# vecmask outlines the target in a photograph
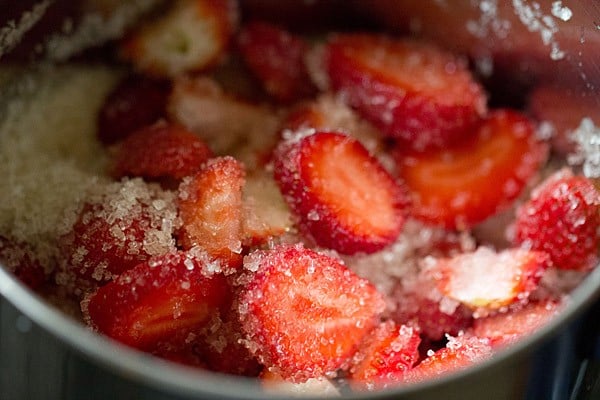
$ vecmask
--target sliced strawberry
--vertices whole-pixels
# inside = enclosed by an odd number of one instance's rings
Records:
[[[245,259],[244,266],[251,271],[256,271],[242,291],[238,299],[240,318],[251,351],[255,352],[262,363],[287,380],[299,382],[331,373],[348,364],[361,341],[376,324],[378,315],[384,310],[385,304],[382,297],[369,282],[356,276],[337,259],[297,246],[280,246],[268,251],[256,251]]]
[[[392,321],[382,323],[373,331],[362,345],[360,350],[354,357],[354,364],[350,370],[351,385],[355,388],[371,390],[384,388],[398,381],[398,376],[410,369],[419,358],[419,345],[421,340],[417,331],[413,328],[404,325],[398,326]]]
[[[183,225],[179,238],[182,245],[188,249],[198,245],[207,252],[211,257],[232,267],[241,266],[242,258],[242,241],[243,237],[242,224],[243,211],[242,192],[245,180],[245,174],[243,165],[230,156],[210,159],[199,172],[183,181],[179,189],[178,206]]]
[[[274,394],[285,395],[293,397],[307,397],[311,396],[324,397],[328,396],[339,397],[340,393],[334,384],[330,380],[325,377],[311,378],[302,383],[286,381],[278,374],[265,368],[260,375],[261,387],[267,392]]]
[[[67,276],[59,279],[60,283],[70,286],[74,283],[68,277],[79,280],[79,287],[86,283],[93,285],[107,281],[155,255],[159,255],[174,250],[175,242],[173,238],[174,230],[177,226],[177,215],[174,199],[171,193],[145,183],[138,179],[115,183],[101,187],[98,193],[92,193],[79,213],[71,231],[60,239],[60,245],[65,261],[61,267]]]
[[[518,209],[515,224],[515,242],[526,248],[548,252],[555,266],[562,269],[583,270],[596,266],[598,259],[598,247],[600,243],[600,194],[592,182],[583,176],[574,176],[571,171],[565,169],[555,173],[533,191],[530,200]]]
[[[154,80],[136,75],[129,75],[120,82],[107,97],[98,115],[98,127],[97,136],[101,142],[107,145],[112,144],[121,140],[133,132],[145,126],[152,124],[162,118],[166,113],[167,98],[170,90],[170,85],[163,81]]]
[[[429,265],[433,277],[437,284],[439,290],[446,296],[473,308],[483,308],[489,310],[498,309],[518,301],[524,301],[537,286],[541,277],[550,264],[549,256],[543,252],[518,249],[508,249],[498,252],[485,247],[479,247],[475,252],[460,254],[451,258],[436,260],[433,265]]]
[[[184,341],[190,332],[196,331],[204,326],[223,304],[230,302],[231,292],[223,274],[211,274],[205,262],[190,253],[169,253],[153,258],[125,272],[115,280],[100,288],[87,299],[83,306],[87,321],[96,330],[124,344],[143,350],[151,350],[157,347],[162,347],[170,340]]]
[[[478,126],[473,137],[452,147],[423,153],[419,152],[408,152],[398,149],[397,156],[401,176],[413,195],[414,207],[411,213],[419,219],[453,229],[462,229],[470,227],[503,209],[518,196],[527,183],[540,167],[547,157],[547,145],[536,138],[534,127],[530,121],[518,113],[507,110],[501,110],[493,113]]]
[[[441,147],[461,139],[469,133],[469,127],[486,113],[486,100],[484,92],[467,69],[464,61],[431,45],[405,39],[401,40],[388,37],[362,34],[333,35],[326,46],[324,62],[332,88],[343,95],[347,102],[358,110],[363,117],[371,122],[387,135],[400,140],[406,145],[418,150],[430,147]]]
[[[181,73],[205,69],[215,64],[223,55],[237,24],[237,3],[232,0],[179,0],[169,5],[169,9],[154,20],[147,21],[131,33],[121,45],[122,56],[133,63],[137,70],[153,76],[171,78]]]
[[[10,271],[22,282],[30,288],[34,290],[41,288],[43,284],[47,281],[47,275],[42,265],[31,248],[27,244],[9,239],[0,234],[0,263]]]
[[[472,337],[459,336],[450,338],[445,348],[440,349],[423,360],[417,366],[401,375],[402,381],[406,383],[413,383],[436,377],[470,367],[476,363],[488,359],[492,354],[492,349],[489,343],[489,340]]]
[[[304,60],[308,47],[304,40],[277,26],[262,22],[253,22],[246,25],[239,34],[238,47],[244,61],[253,74],[257,76],[266,92],[280,102],[290,102],[313,95],[316,91],[308,74]]]
[[[117,145],[117,149],[113,162],[114,166],[112,172],[116,178],[127,176],[158,180],[171,179],[177,181],[200,170],[202,164],[212,157],[212,152],[208,147],[198,136],[179,125],[163,122],[142,128],[129,136]]]
[[[531,302],[522,307],[482,318],[476,319],[473,326],[473,332],[476,336],[489,339],[494,347],[503,346],[512,343],[525,336],[534,332],[543,326],[553,317],[559,313],[561,307],[558,302],[550,300],[536,302]]]
[[[285,141],[280,144],[274,155],[274,176],[289,206],[299,216],[301,228],[311,235],[319,245],[334,249],[342,253],[349,254],[360,252],[371,253],[381,249],[394,241],[399,234],[404,222],[404,209],[406,208],[407,196],[400,186],[380,164],[358,141],[343,134],[322,131],[311,135]]]

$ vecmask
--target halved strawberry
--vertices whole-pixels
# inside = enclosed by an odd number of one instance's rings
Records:
[[[431,45],[406,39],[394,39],[390,37],[362,34],[346,34],[332,36],[326,46],[324,63],[329,76],[330,86],[337,92],[365,118],[373,123],[385,134],[398,139],[406,146],[419,150],[431,147],[441,147],[468,136],[470,126],[486,113],[486,99],[484,91],[475,81],[464,61]]]
[[[474,337],[459,336],[449,338],[447,345],[443,348],[430,355],[418,364],[417,366],[401,375],[401,380],[406,383],[413,383],[436,377],[463,369],[489,358],[493,353],[488,339],[482,339]]]
[[[221,307],[231,301],[231,292],[223,274],[211,274],[204,261],[190,253],[178,252],[153,258],[125,272],[115,280],[100,288],[87,299],[82,305],[87,322],[96,330],[126,345],[148,351],[161,346],[170,340],[184,341],[188,335],[202,328]]]
[[[596,266],[598,259],[598,248],[600,244],[600,193],[589,179],[582,176],[574,176],[570,170],[564,169],[553,175],[533,190],[530,200],[519,208],[517,212],[515,226],[515,242],[526,248],[548,252],[555,266],[562,269],[584,270]]]
[[[368,281],[360,278],[345,267],[339,260],[305,248],[300,245],[290,246],[282,245],[268,251],[257,251],[246,257],[243,264],[247,270],[256,271],[247,284],[241,291],[238,299],[240,319],[247,338],[247,345],[258,357],[263,364],[287,380],[301,382],[311,378],[323,376],[347,365],[362,340],[377,323],[377,318],[385,307],[383,298]]]
[[[112,173],[117,179],[124,176],[141,177],[152,180],[173,180],[177,181],[198,171],[204,163],[212,156],[212,152],[208,147],[198,136],[179,125],[162,121],[140,129],[130,135],[117,145],[113,163]]]
[[[258,77],[265,91],[280,102],[290,102],[313,95],[316,91],[308,74],[304,60],[308,47],[304,40],[277,26],[263,22],[252,22],[243,27],[238,38],[238,48],[245,63],[254,75]]]
[[[398,376],[403,374],[406,370],[410,369],[419,358],[419,345],[421,341],[419,334],[414,328],[403,325],[397,326],[392,320],[380,324],[366,339],[358,353],[354,356],[353,365],[350,369],[351,386],[355,388],[371,390],[384,388],[398,382]]]
[[[243,238],[242,225],[243,210],[242,193],[245,180],[245,174],[243,165],[233,158],[227,156],[210,159],[198,173],[183,180],[179,188],[178,205],[179,211],[183,224],[179,239],[184,248],[201,247],[213,258],[235,268],[242,263],[242,242]]]
[[[43,267],[30,246],[24,243],[9,239],[0,234],[0,263],[10,271],[22,282],[30,288],[34,290],[38,289],[47,281],[48,277]]]
[[[300,225],[319,245],[331,248],[347,255],[360,252],[371,253],[381,249],[394,241],[399,234],[404,222],[404,212],[408,197],[399,184],[358,141],[344,134],[320,131],[311,135],[295,138],[282,142],[274,153],[274,176],[288,204],[300,219]]]
[[[493,347],[503,346],[512,343],[529,334],[537,330],[547,323],[549,320],[560,312],[561,305],[557,301],[549,300],[541,301],[531,302],[515,310],[510,310],[474,320],[473,332],[476,336],[489,339]]]
[[[131,33],[121,45],[122,56],[133,63],[136,69],[152,76],[171,78],[181,73],[205,69],[215,64],[223,55],[237,24],[237,3],[232,0],[179,0],[169,5],[167,11],[154,20],[147,21]]]
[[[432,265],[428,265],[429,272],[437,284],[438,289],[446,296],[462,303],[474,309],[481,308],[488,310],[495,310],[519,301],[524,301],[537,286],[542,275],[551,263],[548,255],[543,252],[518,249],[508,249],[497,252],[485,247],[479,247],[475,252],[460,254],[451,258],[435,260]]]
[[[472,138],[447,148],[428,152],[407,152],[398,147],[396,155],[399,165],[400,175],[413,195],[414,206],[411,212],[414,216],[425,221],[454,229],[464,229],[470,227],[505,208],[517,197],[545,160],[548,152],[548,146],[536,138],[534,127],[530,121],[516,112],[508,110],[500,110],[493,113],[477,127]]]
[[[101,142],[107,145],[120,141],[131,133],[145,126],[152,124],[162,118],[166,113],[167,98],[170,90],[170,84],[164,81],[154,80],[137,75],[128,75],[119,83],[107,97],[98,115],[98,127],[97,136]]]

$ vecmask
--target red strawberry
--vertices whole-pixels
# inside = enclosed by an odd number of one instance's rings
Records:
[[[295,138],[280,143],[274,155],[274,176],[289,206],[299,217],[301,227],[314,238],[319,245],[331,248],[346,254],[352,254],[360,252],[371,253],[381,249],[395,240],[404,224],[404,211],[407,196],[400,186],[380,164],[357,140],[343,134],[330,132],[318,132],[309,136]]]
[[[262,363],[287,380],[300,382],[327,374],[347,365],[362,340],[376,324],[378,315],[384,310],[385,304],[382,297],[369,282],[358,277],[336,259],[296,245],[292,246],[280,246],[268,251],[256,251],[244,260],[245,269],[255,272],[241,292],[238,300],[241,323],[248,340],[248,347],[256,353]]]
[[[515,242],[526,248],[548,252],[555,266],[562,269],[585,270],[596,265],[598,260],[598,247],[600,243],[600,194],[591,181],[583,176],[575,176],[568,170],[563,170],[556,173],[532,191],[531,199],[518,209],[515,224]]]
[[[257,76],[266,92],[280,102],[289,102],[311,96],[316,90],[311,81],[304,62],[304,58],[308,47],[302,38],[294,35],[277,26],[262,22],[252,22],[245,26],[240,33],[238,40],[238,46],[244,61],[253,74]]]
[[[540,279],[544,272],[550,264],[549,256],[543,252],[518,249],[509,249],[497,252],[485,247],[479,247],[475,252],[460,254],[451,258],[438,260],[428,267],[433,278],[437,283],[438,289],[446,296],[462,303],[472,308],[498,309],[520,300],[524,301],[537,286]]]
[[[547,155],[547,145],[536,138],[534,128],[530,121],[519,114],[508,110],[501,110],[493,113],[479,125],[472,138],[447,148],[423,153],[419,152],[408,152],[398,149],[397,156],[401,176],[413,195],[414,207],[411,212],[414,216],[427,222],[455,229],[464,229],[480,222],[503,209],[520,194],[522,190],[543,163]]]
[[[135,75],[125,77],[107,97],[98,115],[98,127],[97,136],[101,142],[108,145],[120,141],[131,133],[158,120],[166,114],[167,97],[170,90],[169,84],[162,81],[157,81]]]
[[[153,258],[125,272],[115,280],[100,288],[84,302],[83,307],[87,320],[94,329],[126,345],[147,351],[163,347],[165,342],[176,340],[181,346],[189,334],[202,328],[221,307],[231,301],[231,292],[223,274],[213,274],[205,262],[191,253],[169,253]]]
[[[492,349],[487,339],[459,336],[460,337],[450,338],[445,348],[442,348],[426,358],[414,368],[404,373],[401,377],[403,382],[408,383],[418,382],[460,370],[487,359],[492,356]]]
[[[393,39],[389,37],[360,34],[334,35],[325,47],[325,65],[332,88],[343,95],[347,102],[358,110],[363,117],[371,122],[387,135],[401,140],[403,144],[419,150],[431,147],[441,147],[461,139],[469,133],[469,127],[486,112],[486,99],[483,90],[475,81],[462,60],[431,45],[415,41]]]
[[[13,273],[22,282],[30,288],[34,290],[39,289],[47,280],[47,274],[33,251],[27,244],[9,239],[0,235],[0,263]]]
[[[242,192],[245,180],[244,166],[230,156],[210,159],[199,172],[183,181],[179,189],[178,206],[183,225],[179,238],[182,245],[188,249],[198,245],[213,258],[233,267],[241,266],[242,256],[242,241],[243,237],[242,224],[243,211]]]
[[[157,19],[147,21],[131,33],[122,44],[121,49],[122,56],[133,63],[137,70],[154,76],[171,78],[181,73],[205,69],[213,65],[220,60],[236,27],[237,21],[237,3],[232,0],[179,0],[172,3],[165,13],[159,15]]]
[[[473,332],[476,336],[489,339],[494,347],[501,346],[512,343],[521,338],[537,330],[547,323],[551,318],[559,313],[560,309],[560,304],[554,301],[547,300],[538,302],[531,302],[520,308],[474,320]]]
[[[399,376],[412,367],[419,357],[419,345],[421,340],[417,331],[410,327],[403,325],[398,327],[391,320],[381,324],[371,333],[354,358],[354,364],[350,370],[351,385],[356,388],[372,390],[387,387],[397,381]]]
[[[92,285],[107,281],[155,255],[163,254],[174,250],[173,230],[177,227],[177,215],[172,194],[138,180],[129,180],[101,187],[99,192],[91,195],[79,214],[71,232],[61,237],[60,244],[66,263],[61,266],[69,277],[59,278],[59,282],[68,285],[75,283],[64,281],[74,279],[79,280],[78,286]],[[72,287],[76,290],[81,288]]]
[[[113,162],[113,175],[118,178],[126,176],[163,180],[168,179],[179,180],[200,170],[202,164],[212,156],[212,152],[208,147],[198,136],[179,125],[162,122],[145,127],[131,134],[119,144]]]

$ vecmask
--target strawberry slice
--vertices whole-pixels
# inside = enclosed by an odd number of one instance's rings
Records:
[[[155,348],[164,348],[166,342],[173,340],[180,342],[171,346],[178,348],[189,334],[201,329],[219,309],[223,305],[231,301],[231,292],[223,274],[212,274],[206,263],[191,253],[177,252],[153,258],[125,272],[115,280],[100,288],[83,302],[82,307],[88,323],[96,330],[126,345],[139,349],[149,351]]]
[[[410,369],[419,358],[419,345],[421,341],[418,332],[414,329],[405,325],[397,326],[392,320],[380,324],[368,337],[354,357],[354,364],[350,370],[351,384],[353,388],[372,390],[385,388],[398,381],[398,376],[403,374],[406,370]]]
[[[133,132],[145,126],[152,124],[162,118],[166,113],[167,98],[170,90],[170,85],[164,81],[154,80],[137,75],[129,75],[120,82],[107,97],[98,115],[98,125],[97,136],[102,143],[106,145],[112,144],[121,140]]]
[[[482,246],[472,253],[460,254],[451,258],[434,261],[432,265],[428,265],[431,275],[436,282],[439,290],[446,296],[462,303],[474,309],[481,308],[489,310],[496,310],[518,301],[525,301],[531,292],[536,288],[541,277],[550,264],[549,256],[543,252],[518,249],[508,249],[498,252]]]
[[[178,205],[180,216],[183,222],[182,230],[179,234],[179,240],[186,249],[198,246],[205,250],[211,257],[233,268],[241,265],[242,259],[242,246],[243,232],[242,227],[243,209],[242,192],[245,180],[245,174],[243,165],[233,158],[228,156],[210,159],[197,174],[183,180],[179,188]]]
[[[551,300],[544,300],[546,301],[531,302],[520,308],[506,312],[496,314],[475,320],[472,331],[476,336],[490,339],[491,343],[493,347],[500,347],[515,342],[521,338],[536,331],[543,326],[553,317],[559,313],[561,307],[558,302]]]
[[[308,47],[303,39],[277,26],[263,22],[251,22],[244,27],[238,36],[238,48],[245,63],[254,75],[258,78],[266,92],[277,100],[286,103],[312,96],[316,91],[308,74],[304,59]]]
[[[118,144],[114,158],[112,174],[118,179],[124,176],[141,177],[152,180],[166,180],[171,179],[177,181],[200,170],[202,164],[212,157],[212,152],[208,147],[198,136],[179,125],[168,123],[163,121],[143,128],[130,135]]]
[[[124,58],[132,62],[137,70],[152,76],[171,78],[181,73],[206,69],[219,61],[224,53],[237,24],[237,2],[230,0],[178,0],[156,19],[147,21],[132,32],[124,41],[121,46],[121,53]]]
[[[277,148],[274,155],[274,176],[289,206],[300,219],[300,225],[319,245],[331,248],[345,254],[352,254],[360,252],[371,253],[381,249],[394,241],[403,226],[407,197],[402,188],[380,164],[357,140],[343,134],[320,131],[311,135],[284,141]]]
[[[47,275],[42,265],[29,245],[18,241],[12,240],[0,235],[0,263],[10,271],[23,283],[33,290],[40,289],[47,280]]]
[[[595,266],[598,260],[598,247],[600,243],[600,194],[592,182],[583,176],[574,176],[570,170],[563,169],[550,177],[540,185],[532,192],[530,200],[518,209],[515,224],[515,242],[526,248],[548,252],[556,268],[576,270],[586,270]]]
[[[383,36],[360,34],[334,35],[326,45],[324,61],[332,89],[342,94],[344,99],[366,119],[379,128],[384,134],[401,140],[404,145],[420,150],[431,147],[441,147],[461,139],[470,132],[468,128],[486,112],[486,97],[481,87],[475,82],[464,61],[431,45],[405,39],[401,40]]]
[[[450,337],[446,346],[430,355],[418,364],[417,366],[401,375],[402,381],[406,383],[412,383],[422,381],[467,368],[478,362],[485,360],[492,356],[492,348],[489,343],[489,340],[474,337],[460,336],[458,337]]]
[[[240,318],[250,348],[264,365],[291,382],[301,382],[311,378],[323,376],[347,365],[362,340],[377,323],[377,318],[385,307],[383,298],[368,281],[360,278],[349,270],[337,259],[304,248],[300,245],[290,246],[282,245],[268,251],[257,251],[246,257],[243,267],[255,272],[241,292],[238,299]]]
[[[530,121],[518,113],[508,110],[500,110],[494,112],[478,126],[473,137],[452,147],[423,153],[419,152],[406,152],[399,148],[396,154],[401,176],[412,193],[414,205],[412,212],[414,216],[427,222],[444,226],[451,229],[463,229],[468,228],[507,207],[520,193],[545,160],[547,156],[547,145],[536,138],[534,127]]]

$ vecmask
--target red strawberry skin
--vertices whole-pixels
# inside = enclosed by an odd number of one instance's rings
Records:
[[[207,160],[213,155],[207,144],[192,132],[179,125],[162,122],[145,127],[131,134],[118,145],[116,154],[113,161],[113,177],[120,178],[124,176],[135,177],[141,177],[151,180],[157,180],[166,179],[179,180],[198,171]]]
[[[388,37],[360,34],[335,35],[325,47],[325,65],[332,89],[342,94],[348,103],[357,109],[360,114],[380,129],[384,134],[402,141],[403,145],[419,150],[447,145],[461,139],[472,125],[486,112],[486,99],[483,90],[474,80],[462,61],[430,45],[408,40],[394,40]]]
[[[462,229],[471,227],[507,207],[518,196],[546,159],[548,152],[547,144],[538,140],[532,123],[526,118],[515,111],[499,110],[490,114],[475,130],[475,135],[471,138],[448,148],[425,152],[407,152],[399,148],[395,155],[399,165],[400,175],[411,193],[413,202],[412,215],[426,222],[452,229]]]
[[[288,103],[314,94],[316,90],[310,79],[304,62],[304,58],[308,48],[303,39],[288,32],[283,29],[271,24],[263,22],[251,22],[243,28],[238,38],[238,47],[245,63],[255,76],[257,76],[266,92],[281,102]]]
[[[600,243],[600,194],[591,181],[583,176],[575,176],[568,170],[562,170],[550,177],[533,191],[530,200],[518,209],[515,224],[515,242],[526,248],[548,252],[556,268],[571,270],[585,270],[595,266],[598,260],[598,247]]]
[[[43,267],[35,255],[33,251],[27,244],[6,238],[0,235],[0,263],[14,273],[17,278],[26,285],[33,290],[40,289],[48,279],[48,277]]]
[[[122,274],[115,280],[100,288],[87,299],[83,307],[88,321],[94,329],[126,345],[142,350],[150,351],[155,348],[164,346],[164,342],[174,338],[178,341],[185,340],[185,333],[199,330],[221,307],[231,301],[231,292],[224,276],[220,274],[210,274],[201,260],[188,253],[172,253],[149,260]]]
[[[376,324],[378,315],[382,312],[385,306],[383,298],[369,282],[356,276],[336,259],[304,248],[300,245],[292,246],[283,245],[268,251],[258,251],[245,258],[244,267],[256,272],[241,293],[238,300],[241,323],[248,340],[248,347],[256,353],[260,360],[267,368],[271,368],[285,379],[295,382],[301,382],[330,373],[348,364],[361,341]]]
[[[301,228],[311,236],[319,245],[331,248],[345,254],[352,254],[360,252],[371,253],[379,250],[391,243],[398,236],[405,220],[404,213],[407,201],[407,195],[401,187],[381,165],[358,141],[345,135],[331,132],[316,132],[315,134],[282,142],[274,153],[274,176],[289,206],[299,218]]]

